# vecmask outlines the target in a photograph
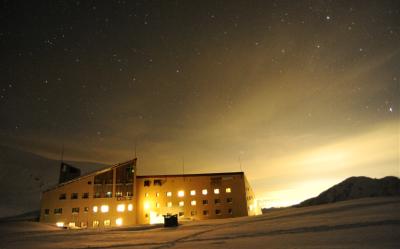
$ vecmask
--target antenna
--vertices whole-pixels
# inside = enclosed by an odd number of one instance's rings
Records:
[[[239,160],[238,158],[240,168],[240,172],[243,172],[242,168],[242,164],[241,157],[239,154]]]

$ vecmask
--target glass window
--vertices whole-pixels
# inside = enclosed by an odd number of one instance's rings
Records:
[[[179,216],[184,216],[184,212],[179,212]]]
[[[60,200],[65,200],[66,199],[66,195],[67,194],[64,193],[60,194],[59,199]]]
[[[148,197],[149,195],[150,194],[146,192],[145,195],[145,197]]]
[[[156,208],[159,208],[160,206],[160,204],[158,202],[155,204]]]
[[[57,208],[55,209],[54,210],[54,214],[62,214],[62,208]]]
[[[203,210],[203,215],[206,216],[209,214],[208,210]]]
[[[98,220],[94,220],[93,222],[93,226],[94,228],[99,227],[99,221]]]
[[[72,208],[72,213],[79,213],[79,207],[74,207],[76,208]]]
[[[167,202],[167,207],[172,207],[172,202]]]
[[[78,193],[72,193],[71,195],[71,199],[78,199]]]
[[[228,213],[231,214],[233,214],[233,210],[230,208],[229,210],[228,208]]]
[[[160,193],[157,192],[156,195],[156,197],[159,197]]]
[[[149,180],[144,180],[144,187],[149,187],[151,185],[151,181]]]
[[[196,194],[196,190],[191,190],[190,193],[191,196],[195,196]]]
[[[89,211],[89,207],[84,207],[84,212],[88,212]]]
[[[49,209],[45,209],[44,212],[45,215],[48,215],[49,213]]]
[[[232,203],[232,198],[228,198],[226,199],[227,203]]]
[[[100,208],[100,209],[102,213],[106,213],[109,212],[109,206],[107,205],[102,205]]]
[[[162,180],[160,179],[156,179],[153,181],[153,185],[156,186],[161,186],[162,184]]]
[[[217,209],[215,211],[216,216],[217,215],[221,215],[221,210]]]
[[[108,198],[112,197],[113,181],[113,170],[109,170],[107,171],[99,174],[94,177],[94,179],[93,192],[96,193],[94,197],[97,198]]]
[[[105,220],[104,221],[104,226],[106,226],[106,227],[111,225],[111,223],[109,219]]]
[[[118,204],[117,207],[117,212],[124,212],[125,210],[125,204]]]
[[[82,198],[85,199],[89,198],[89,194],[90,193],[86,192],[84,194],[83,192]]]
[[[203,189],[202,192],[203,195],[207,195],[208,194],[208,190],[207,189]]]
[[[191,216],[194,216],[198,213],[196,211],[191,211]]]
[[[93,212],[96,213],[98,212],[98,207],[97,206],[93,206]]]
[[[169,197],[173,196],[172,195],[172,192],[166,192],[166,196]]]
[[[184,201],[180,201],[179,204],[180,207],[183,207],[184,205]]]
[[[227,193],[231,193],[231,187],[230,189],[229,187],[225,189],[226,194]]]
[[[220,204],[221,203],[220,199],[215,199],[214,202],[216,204]]]
[[[178,197],[184,197],[185,193],[183,190],[179,190],[181,191],[178,191]]]
[[[196,200],[192,200],[191,202],[191,206],[196,206]]]
[[[122,218],[117,218],[115,222],[117,226],[121,226],[123,223],[123,222]]]
[[[132,211],[133,209],[133,204],[128,204],[128,211]]]
[[[220,192],[221,191],[217,188],[215,189],[214,190],[214,194],[219,194]]]
[[[203,205],[207,205],[208,204],[208,200],[204,200],[202,201]]]

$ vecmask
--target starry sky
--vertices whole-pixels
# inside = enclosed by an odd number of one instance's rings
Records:
[[[182,172],[183,164],[187,173],[234,171],[244,170],[261,204],[265,206],[279,206],[292,204],[313,196],[349,176],[360,175],[375,177],[400,174],[399,161],[400,1],[5,1],[1,3],[1,27],[0,144],[25,150],[58,160],[64,143],[66,159],[107,163],[122,162],[133,157],[136,143],[139,174],[170,174]]]

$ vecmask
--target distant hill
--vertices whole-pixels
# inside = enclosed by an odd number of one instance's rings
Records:
[[[394,196],[400,196],[400,179],[396,177],[392,176],[388,176],[380,179],[374,179],[367,177],[351,177],[334,186],[323,192],[316,197],[306,200],[295,206],[300,207],[317,205],[331,203],[348,200],[369,197]]]
[[[60,161],[48,159],[28,152],[4,146],[0,146],[0,194],[1,198],[0,205],[0,217],[4,217],[18,215],[38,210],[40,205],[40,195],[43,190],[58,183]],[[83,174],[89,171],[92,171],[104,166],[96,163],[76,162],[68,162],[71,164],[80,168]]]

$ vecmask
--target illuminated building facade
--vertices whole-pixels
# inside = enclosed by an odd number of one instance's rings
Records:
[[[259,214],[259,210],[256,206],[253,192],[243,172],[200,174],[170,175],[136,176],[136,159],[82,176],[77,177],[61,183],[55,187],[43,192],[41,203],[40,222],[56,224],[61,227],[82,228],[112,227],[126,225],[163,223],[163,215],[172,214],[177,214],[180,221],[236,217]],[[61,172],[65,171],[65,166],[61,165]],[[69,177],[59,177],[65,179]]]

